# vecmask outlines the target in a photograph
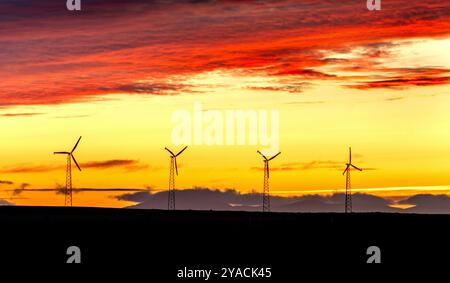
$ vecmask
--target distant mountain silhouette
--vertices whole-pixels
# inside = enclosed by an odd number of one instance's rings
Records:
[[[415,206],[404,210],[405,212],[412,213],[421,213],[444,214],[450,214],[450,197],[446,195],[417,194],[406,199],[398,203],[405,204],[415,205]]]
[[[238,211],[260,211],[262,202],[262,194],[258,193],[240,193],[235,190],[230,189],[226,191],[206,188],[190,188],[192,189],[176,190],[176,208],[182,210],[219,210]],[[356,193],[352,196],[354,212],[385,212],[418,213],[450,214],[450,197],[443,195],[432,195],[426,194],[414,195],[397,203],[415,205],[414,207],[406,209],[391,207],[394,203],[392,200],[369,194]],[[329,196],[315,195],[297,196],[291,197],[271,196],[271,211],[278,212],[343,212],[345,198],[344,194],[337,193]],[[153,193],[147,192],[142,192],[130,193],[119,196],[117,199],[136,202],[138,203],[127,208],[152,209],[167,209],[167,191]]]

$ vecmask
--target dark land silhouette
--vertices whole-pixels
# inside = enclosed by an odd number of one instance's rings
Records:
[[[25,260],[34,264],[64,264],[67,258],[66,249],[70,246],[80,246],[82,253],[82,263],[96,265],[145,266],[147,272],[169,279],[176,276],[176,269],[185,266],[210,266],[215,267],[235,265],[266,266],[273,268],[274,280],[290,277],[301,268],[309,266],[333,266],[345,264],[365,264],[368,257],[365,252],[369,246],[379,246],[382,252],[382,263],[419,263],[432,264],[440,261],[439,255],[444,256],[450,252],[448,241],[450,234],[445,228],[450,225],[450,215],[382,213],[266,213],[261,212],[165,210],[89,208],[75,207],[34,207],[2,206],[0,210],[0,224],[2,228],[2,249],[0,261],[7,264],[21,264]]]

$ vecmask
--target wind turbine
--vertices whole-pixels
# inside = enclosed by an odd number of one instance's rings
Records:
[[[175,173],[178,177],[178,171],[177,162],[176,158],[184,151],[185,151],[187,147],[186,145],[183,149],[176,154],[174,154],[171,150],[166,147],[165,148],[170,154],[170,162],[169,183],[168,204],[168,210],[175,210],[176,206],[175,205]]]
[[[73,154],[73,153],[76,149],[81,139],[81,135],[78,140],[72,150],[73,151],[67,152],[54,152],[54,154],[63,154],[67,155],[66,176],[65,200],[65,206],[72,206],[72,192],[71,161],[73,160],[78,169],[81,171],[81,169],[76,160]]]
[[[264,155],[258,150],[257,153],[258,153],[263,157],[264,165],[264,173],[263,194],[263,212],[270,212],[270,203],[269,184],[269,161],[273,160],[276,157],[282,153],[280,152],[270,158],[268,158]]]
[[[352,155],[351,146],[349,149],[349,161],[346,165],[346,169],[344,170],[343,175],[346,174],[346,182],[345,201],[345,213],[350,212],[352,212],[352,204],[351,185],[350,172],[352,167],[357,170],[361,171],[363,170],[359,168],[352,164]]]

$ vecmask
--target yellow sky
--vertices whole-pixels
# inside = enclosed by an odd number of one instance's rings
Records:
[[[277,83],[265,77],[243,75],[239,69],[227,72],[206,73],[187,79],[197,86],[199,92],[169,96],[147,96],[116,94],[104,97],[98,101],[47,106],[31,106],[0,110],[3,113],[43,113],[35,116],[1,117],[2,138],[0,144],[0,166],[3,170],[25,166],[65,166],[65,157],[51,154],[56,150],[70,150],[79,135],[84,136],[75,154],[79,163],[103,160],[131,159],[149,167],[134,171],[121,168],[89,169],[73,173],[73,187],[94,188],[152,188],[160,191],[166,188],[168,175],[169,157],[164,148],[182,149],[180,145],[173,145],[171,135],[174,125],[171,121],[171,114],[178,110],[193,110],[194,103],[202,103],[203,109],[260,109],[280,111],[280,144],[281,156],[271,162],[271,191],[275,194],[330,193],[344,188],[345,180],[341,173],[345,165],[348,147],[352,145],[355,164],[367,169],[352,175],[353,188],[372,189],[363,191],[387,196],[402,195],[399,191],[416,192],[448,193],[450,182],[450,111],[450,89],[448,85],[421,87],[398,90],[381,89],[361,90],[339,87],[340,83],[332,80],[318,82],[314,81],[301,92],[296,94],[265,90],[254,90],[251,86]],[[262,167],[261,158],[257,155],[255,146],[192,146],[179,158],[180,174],[175,181],[178,188],[198,186],[214,188],[234,188],[243,192],[262,189],[262,172],[252,167]],[[64,168],[52,171],[33,173],[0,173],[0,180],[12,180],[14,184],[1,186],[1,198],[17,197],[13,202],[18,204],[41,205],[63,205],[63,196],[52,193],[25,192],[15,197],[8,189],[16,188],[22,183],[29,183],[31,188],[54,188],[65,183]],[[396,57],[383,63],[389,67],[440,66],[450,68],[450,39],[434,40],[425,39],[392,49]],[[90,192],[74,194],[74,205],[105,206],[123,206],[130,203],[119,202],[110,196],[121,194]],[[314,162],[342,163],[342,168],[318,168],[304,169],[305,165]],[[283,166],[295,168],[292,170],[275,170]],[[356,56],[358,50],[354,50],[346,56]]]

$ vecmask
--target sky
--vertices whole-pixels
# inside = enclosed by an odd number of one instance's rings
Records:
[[[271,162],[270,188],[273,195],[286,197],[311,194],[330,195],[345,190],[345,179],[342,173],[348,158],[348,146],[353,148],[353,162],[364,171],[351,173],[353,191],[401,201],[417,194],[450,194],[450,54],[450,3],[436,0],[382,0],[382,11],[368,11],[365,1],[292,1],[148,1],[98,0],[82,1],[82,12],[67,11],[63,0],[45,0],[30,4],[24,0],[0,2],[0,126],[2,130],[0,146],[0,199],[19,205],[64,205],[61,188],[65,186],[65,158],[52,152],[71,150],[79,136],[83,137],[74,155],[83,171],[73,170],[74,205],[122,207],[137,203],[120,196],[149,190],[159,192],[168,189],[169,156],[164,147],[179,151],[184,145],[174,143],[172,136],[174,128],[173,114],[179,111],[194,113],[195,105],[201,104],[204,111],[279,111],[279,150],[283,153]],[[242,194],[262,191],[263,163],[257,152],[261,145],[219,145],[191,144],[178,159],[179,171],[175,185],[180,190],[198,187],[224,190],[233,189]]]

